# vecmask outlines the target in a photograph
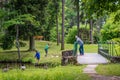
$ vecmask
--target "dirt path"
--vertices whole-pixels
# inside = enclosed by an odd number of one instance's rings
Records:
[[[87,67],[83,69],[83,72],[89,75],[92,79],[93,80],[120,80],[120,76],[106,76],[97,74],[97,71],[96,73],[95,68],[99,65],[87,65]]]

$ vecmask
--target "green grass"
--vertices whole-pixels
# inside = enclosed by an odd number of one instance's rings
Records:
[[[96,69],[96,71],[100,74],[105,75],[109,75],[120,76],[120,64],[107,64],[105,65],[99,65]]]
[[[44,41],[37,41],[39,40],[35,41],[35,46],[38,51],[40,51],[41,55],[41,58],[40,63],[49,62],[53,62],[60,63],[61,61],[61,51],[62,53],[60,44],[58,47],[56,44],[57,43]],[[14,47],[10,50],[4,50],[0,49],[0,60],[17,60],[18,56],[17,55],[17,51],[16,47]],[[35,57],[34,59],[35,52],[33,51],[30,52],[29,50],[29,52],[27,51],[29,47],[28,43],[30,42],[26,41],[25,42],[27,45],[25,47],[21,47],[20,49],[21,57],[23,61],[31,61],[33,64],[35,61]],[[85,53],[96,53],[97,51],[97,45],[93,44],[93,45],[88,44],[90,45],[84,45],[84,49]],[[45,53],[44,48],[47,43],[50,43],[50,49],[49,47],[48,57],[43,56],[45,55]],[[65,50],[72,50],[73,48],[73,44],[65,44]],[[59,57],[56,57],[57,56]]]
[[[33,69],[35,68],[29,69],[24,70],[26,71],[22,71],[19,69],[14,69],[7,72],[0,72],[0,80],[91,80],[91,78],[87,75],[82,73],[82,68],[83,70],[84,66],[57,66],[59,67],[52,68],[45,70],[47,69]]]

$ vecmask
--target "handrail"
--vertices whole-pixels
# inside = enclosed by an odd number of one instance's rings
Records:
[[[109,51],[105,53],[108,54],[111,56],[120,56],[120,50],[119,52],[120,48],[120,44],[116,42],[110,41],[106,41],[108,42],[99,42],[98,45],[98,50],[103,49],[101,50],[107,51]],[[118,50],[117,51],[117,49],[118,49]]]

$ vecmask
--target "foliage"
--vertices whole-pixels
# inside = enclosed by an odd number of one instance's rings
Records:
[[[7,27],[15,25],[22,25],[29,24],[30,26],[30,24],[35,26],[39,26],[39,25],[38,21],[35,20],[35,16],[33,16],[30,14],[23,14],[25,15],[20,15],[15,18],[12,19],[4,22],[4,27]]]
[[[20,47],[25,47],[26,45],[27,44],[21,41],[19,41]]]
[[[54,41],[54,43],[57,39],[56,27],[53,27],[50,31],[50,41]],[[58,30],[61,31],[61,29]],[[60,37],[60,34],[59,35]]]
[[[82,0],[83,4],[84,4],[84,11],[85,11],[87,17],[88,16],[88,17],[91,17],[94,15],[97,17],[103,16],[104,14],[108,14],[112,12],[116,12],[117,10],[119,10],[120,7],[119,3],[120,4],[120,1],[119,0],[108,0],[104,2],[103,0]],[[94,14],[92,15],[92,14]],[[91,16],[92,15],[92,16]]]
[[[16,35],[16,29],[15,29],[17,25],[19,28],[19,38],[24,38],[24,35],[25,37],[27,33],[27,37],[28,37],[35,34],[37,30],[34,28],[37,28],[39,25],[38,21],[35,20],[35,17],[30,14],[23,14],[25,15],[20,15],[13,19],[6,21],[5,21],[3,25],[5,30],[6,30],[5,37],[8,37],[7,33],[8,34],[10,35],[8,36],[14,36],[15,37]],[[12,48],[13,44],[11,44],[13,43],[15,38],[14,38],[10,39],[12,38],[8,38],[7,41],[6,38],[3,38],[3,49],[8,49]],[[12,43],[11,43],[11,40],[13,40]],[[7,42],[5,42],[6,40]]]
[[[74,27],[70,29],[69,28],[68,35],[66,37],[66,42],[69,43],[73,44],[75,40],[75,36],[77,35],[77,29],[78,28]]]
[[[60,66],[53,68],[49,69],[45,70],[47,69],[35,69],[35,68],[24,70],[26,71],[17,70],[19,69],[15,70],[15,69],[5,73],[2,73],[0,72],[2,75],[0,75],[0,79],[3,80],[9,80],[7,79],[12,80],[90,80],[90,77],[85,74],[82,73],[82,68],[83,70],[84,66],[67,66],[65,67]],[[11,73],[13,74],[10,74]]]
[[[108,64],[106,65],[99,65],[96,69],[96,71],[100,74],[105,75],[116,76],[120,76],[120,66],[119,68],[120,64]]]
[[[56,41],[57,40],[56,27],[55,27],[51,29],[50,32],[50,41]]]
[[[82,23],[79,31],[81,33],[79,34],[82,39],[85,43],[89,43],[89,26],[85,25],[82,25]],[[73,44],[75,40],[75,35],[77,35],[77,28],[78,27],[74,26],[72,28],[71,27],[67,33],[66,38],[65,38],[67,43],[69,43]],[[86,38],[86,36],[87,36],[87,37]],[[87,39],[87,40],[86,41],[86,39]]]
[[[11,49],[14,44],[14,41],[15,37],[8,34],[3,38],[3,43],[1,47],[5,50],[7,49]]]
[[[114,53],[116,53],[115,57],[116,56],[120,56],[120,38],[115,38],[111,40],[109,40],[116,44],[112,45],[114,46]]]
[[[115,38],[113,39],[112,40],[112,41],[120,43],[120,38]]]
[[[107,20],[106,24],[104,25],[102,30],[101,31],[102,39],[103,41],[110,40],[111,39],[120,37],[120,29],[119,24],[120,26],[120,21],[118,21],[120,20],[116,21],[116,17],[117,17],[119,13],[120,15],[120,13],[119,9],[117,12],[112,13],[108,19]]]
[[[0,34],[0,43],[2,43],[2,38],[3,40],[4,33],[0,32],[1,36]]]
[[[4,10],[0,9],[0,19],[4,17],[6,13]]]

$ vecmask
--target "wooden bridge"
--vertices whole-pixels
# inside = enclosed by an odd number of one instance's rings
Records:
[[[105,64],[109,62],[106,58],[97,53],[85,53],[82,57],[80,54],[77,58],[77,62],[80,64]]]
[[[119,43],[109,42],[102,43],[104,42],[98,44],[98,53],[85,53],[83,56],[79,55],[78,56],[74,55],[73,54],[73,50],[63,51],[62,54],[62,64],[72,63],[71,62],[71,61],[75,62],[76,64],[76,62],[80,64],[105,64],[109,62],[119,62],[120,64],[120,44]]]

